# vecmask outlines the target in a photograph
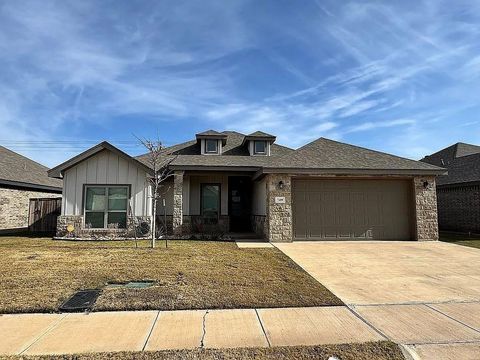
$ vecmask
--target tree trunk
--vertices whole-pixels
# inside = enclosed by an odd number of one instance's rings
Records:
[[[153,205],[152,214],[153,212],[152,221],[152,230],[151,228],[152,234],[152,248],[155,248],[156,242],[156,210],[157,200],[155,195],[153,198]],[[156,194],[156,189],[154,189],[154,190]]]

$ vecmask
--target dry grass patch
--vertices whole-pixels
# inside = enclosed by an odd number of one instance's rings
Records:
[[[150,352],[133,352],[105,353],[78,355],[31,357],[10,357],[6,359],[13,360],[23,359],[34,360],[97,360],[110,359],[115,360],[119,359],[132,360],[164,360],[168,359],[205,360],[217,360],[254,359],[258,360],[265,359],[277,360],[288,359],[315,359],[326,360],[333,355],[342,360],[405,360],[399,348],[395,343],[386,342],[373,342],[358,344],[348,344],[313,346],[281,347],[265,348],[245,348],[214,350],[182,350]]]
[[[476,248],[480,249],[480,236],[477,235],[473,235],[469,236],[468,234],[446,233],[440,233],[440,241],[453,243],[459,245]]]
[[[137,250],[133,242],[77,242],[57,241],[41,238],[0,237],[0,313],[29,312],[45,312],[56,311],[59,305],[74,292],[81,289],[102,288],[108,281],[153,280],[157,283],[153,287],[145,289],[104,289],[93,310],[118,310],[236,308],[340,305],[341,301],[277,249],[240,249],[232,242],[170,241],[168,250],[162,247],[151,249],[145,240]]]

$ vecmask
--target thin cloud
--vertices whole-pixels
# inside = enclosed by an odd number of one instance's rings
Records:
[[[447,3],[429,0],[414,4],[370,1],[318,1],[300,6],[294,2],[280,6],[274,0],[260,7],[253,1],[156,2],[120,3],[114,7],[94,1],[69,2],[48,0],[38,1],[5,2],[0,13],[0,128],[11,139],[27,140],[38,138],[53,140],[67,136],[82,138],[128,137],[132,132],[163,133],[167,142],[187,140],[197,128],[233,129],[248,132],[260,129],[276,134],[280,142],[295,147],[320,136],[331,137],[409,156],[417,156],[419,151],[434,151],[450,140],[480,142],[478,116],[480,11],[478,3],[460,1]],[[39,154],[30,150],[24,154],[51,166],[69,157],[72,153]],[[409,134],[408,142],[403,141],[397,130]],[[417,149],[408,153],[401,146]],[[361,137],[368,130],[373,136]]]
[[[406,125],[411,125],[416,123],[416,121],[412,119],[399,119],[395,120],[378,122],[365,122],[347,129],[346,132],[350,132],[350,133],[354,132],[367,131],[382,128],[387,128]]]

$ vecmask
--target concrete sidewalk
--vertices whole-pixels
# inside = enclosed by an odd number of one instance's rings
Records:
[[[311,345],[374,341],[385,340],[385,338],[359,318],[347,307],[313,307],[305,308],[249,309],[217,310],[155,311],[102,312],[86,314],[13,314],[0,316],[0,355],[43,355],[97,352],[130,351],[201,348],[266,347],[270,346]]]

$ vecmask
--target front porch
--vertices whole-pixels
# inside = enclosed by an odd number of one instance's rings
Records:
[[[215,237],[224,236],[231,238],[250,238],[265,239],[266,203],[266,181],[253,181],[254,172],[236,172],[232,173],[218,172],[176,171],[171,181],[165,183],[160,190],[161,197],[157,207],[157,220],[166,229],[168,233],[180,238],[189,237],[196,234]]]

